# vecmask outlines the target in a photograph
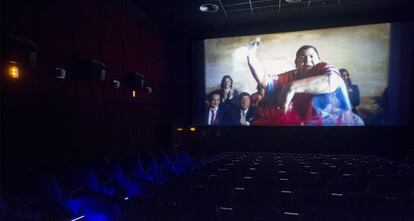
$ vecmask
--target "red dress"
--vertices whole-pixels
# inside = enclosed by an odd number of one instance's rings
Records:
[[[322,126],[327,125],[331,126],[344,125],[354,126],[363,124],[362,120],[356,115],[352,113],[349,98],[345,88],[338,88],[332,93],[320,94],[296,93],[292,101],[292,106],[286,114],[279,98],[282,89],[295,80],[301,79],[294,70],[276,76],[268,81],[269,83],[266,89],[265,97],[258,108],[256,119],[253,124],[265,126],[274,125],[284,125],[288,126],[299,125],[307,125]],[[319,63],[310,70],[308,77],[322,75],[340,74],[337,70],[331,66],[325,63]]]

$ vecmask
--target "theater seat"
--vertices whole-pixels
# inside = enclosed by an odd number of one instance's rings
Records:
[[[334,221],[332,220],[339,221],[351,221],[350,215],[343,211],[331,210],[308,210],[303,212],[303,214],[302,221]]]
[[[110,166],[110,173],[112,178],[118,187],[124,190],[125,194],[126,195],[122,197],[137,197],[142,196],[149,197],[154,196],[155,192],[154,185],[151,183],[144,180],[127,180],[123,171],[121,167],[118,163],[112,163]]]
[[[38,177],[38,185],[40,196],[39,204],[42,218],[42,220],[69,220],[77,217],[84,216],[88,219],[103,220],[115,220],[119,215],[114,209],[113,205],[105,198],[85,193],[75,197],[65,195],[62,191],[56,180],[53,176],[43,174]]]
[[[259,205],[245,204],[243,205],[239,205],[235,207],[235,220],[246,221],[268,221],[279,220],[281,219],[281,215],[279,209],[273,205],[263,204]]]

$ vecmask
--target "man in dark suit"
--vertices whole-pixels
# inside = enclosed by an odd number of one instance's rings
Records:
[[[224,112],[220,106],[221,94],[218,92],[213,92],[209,94],[208,98],[208,102],[209,104],[205,112],[205,116],[206,122],[205,120],[206,125],[210,125],[212,126],[217,125],[221,125],[223,120]]]
[[[249,94],[245,92],[244,92],[239,95],[239,108],[235,109],[232,113],[231,116],[232,125],[250,126],[251,125],[254,118],[254,109],[250,107],[251,99]]]

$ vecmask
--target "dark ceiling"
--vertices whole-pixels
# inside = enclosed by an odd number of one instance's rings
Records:
[[[155,0],[131,0],[144,11],[167,28],[184,31],[195,36],[206,36],[213,35],[227,29],[237,29],[237,27],[249,26],[253,27],[262,26],[267,23],[277,24],[278,23],[282,24],[288,21],[307,22],[311,20],[323,21],[324,20],[348,20],[357,19],[377,21],[391,21],[397,19],[411,19],[413,14],[413,0],[179,0],[175,1]],[[217,12],[211,13],[204,13],[199,10],[200,6],[206,3],[210,3],[218,6]]]

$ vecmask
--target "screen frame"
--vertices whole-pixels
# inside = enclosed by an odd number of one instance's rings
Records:
[[[399,99],[394,100],[387,105],[390,107],[400,107],[394,111],[389,111],[387,114],[388,121],[386,126],[406,126],[413,120],[410,120],[410,112],[411,110],[409,101],[413,99],[411,93],[406,93],[411,91],[410,87],[412,67],[405,65],[410,63],[413,56],[413,52],[406,49],[414,47],[412,43],[409,39],[410,33],[413,33],[412,21],[402,22],[393,22],[380,20],[376,22],[350,22],[346,24],[322,24],[306,25],[302,27],[298,26],[279,27],[278,29],[271,29],[259,33],[255,32],[236,32],[229,34],[217,35],[197,40],[193,40],[192,45],[192,69],[195,74],[193,77],[193,97],[192,125],[201,126],[216,127],[206,125],[202,123],[204,119],[203,109],[205,108],[205,68],[204,41],[208,39],[223,38],[251,35],[276,34],[281,33],[331,28],[346,27],[375,24],[390,23],[391,28],[390,33],[389,56],[388,85],[391,89],[390,96],[392,97],[399,96]],[[401,45],[407,42],[410,43],[405,49]],[[400,58],[401,50],[403,50],[404,57]],[[407,74],[401,74],[403,72]]]

